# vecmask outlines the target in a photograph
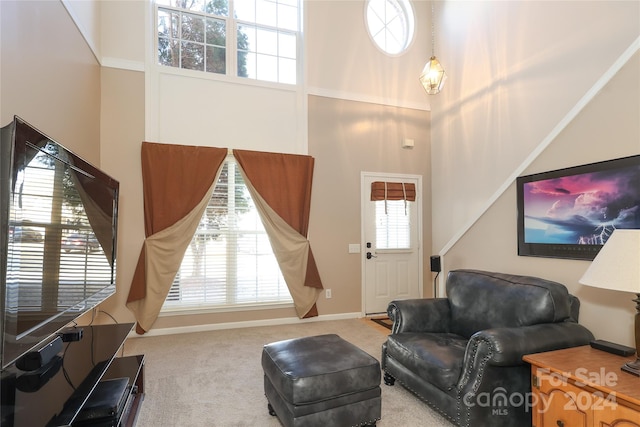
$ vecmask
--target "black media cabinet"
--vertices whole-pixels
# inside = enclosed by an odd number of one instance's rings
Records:
[[[86,425],[122,427],[134,427],[144,394],[144,355],[116,357],[133,325],[133,323],[110,325],[80,326],[83,330],[82,340],[72,342],[65,342],[61,351],[51,362],[41,369],[30,372],[21,371],[14,364],[2,371],[0,398],[2,404],[0,414],[0,424],[4,427],[50,427]],[[100,418],[90,422],[77,422],[79,415],[99,382],[118,378],[128,378],[128,383],[123,400],[122,410],[109,419]]]

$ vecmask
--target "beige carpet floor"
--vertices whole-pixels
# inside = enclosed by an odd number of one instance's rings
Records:
[[[279,427],[279,421],[267,413],[267,402],[263,390],[263,373],[260,362],[262,347],[268,343],[285,339],[329,333],[335,333],[366,351],[380,361],[380,348],[390,330],[366,319],[312,322],[302,324],[244,328],[154,337],[133,338],[126,341],[123,354],[145,354],[145,396],[138,419],[137,427],[227,427],[238,426]],[[453,425],[398,384],[392,387],[382,384],[382,419],[376,424],[380,427],[446,427]]]

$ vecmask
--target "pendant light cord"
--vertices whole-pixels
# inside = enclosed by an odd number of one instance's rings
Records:
[[[431,12],[432,12],[431,16],[432,44],[432,57],[435,57],[435,22],[434,24],[435,18],[434,5],[434,1],[432,0],[431,3]]]

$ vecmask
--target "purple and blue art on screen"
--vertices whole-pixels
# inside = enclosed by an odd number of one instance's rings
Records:
[[[580,174],[524,183],[524,223],[526,243],[603,245],[614,229],[640,229],[640,165],[616,169]]]

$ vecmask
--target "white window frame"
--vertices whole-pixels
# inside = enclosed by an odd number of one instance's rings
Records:
[[[393,57],[396,56],[401,56],[407,52],[415,40],[416,26],[415,12],[410,0],[366,0],[364,7],[364,20],[368,35],[374,46],[386,55]],[[379,44],[372,32],[369,21],[369,10],[371,1],[383,1],[386,3],[397,3],[399,7],[404,13],[408,28],[406,38],[402,44],[402,46],[398,52],[390,52],[386,46]],[[382,31],[390,32],[389,25],[389,19],[385,17]]]
[[[152,18],[150,35],[153,48],[151,54],[152,58],[151,63],[156,72],[183,76],[187,77],[222,81],[226,82],[275,88],[295,91],[303,85],[303,43],[303,0],[298,0],[298,30],[294,32],[296,37],[296,84],[285,83],[248,77],[238,77],[237,72],[237,26],[243,24],[257,27],[263,29],[285,32],[291,31],[252,22],[241,21],[231,17],[208,15],[202,12],[189,11],[160,4],[152,0],[151,14]],[[183,12],[212,17],[219,19],[225,19],[227,43],[226,50],[226,74],[220,74],[211,72],[187,69],[159,64],[158,51],[158,12],[159,8],[178,10]],[[230,14],[233,10],[235,0],[228,0]]]

